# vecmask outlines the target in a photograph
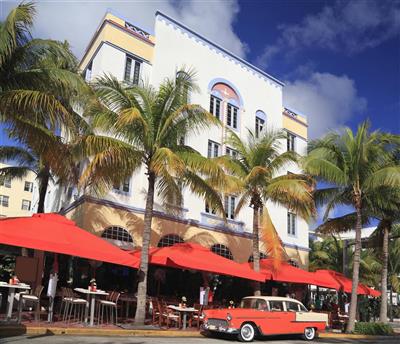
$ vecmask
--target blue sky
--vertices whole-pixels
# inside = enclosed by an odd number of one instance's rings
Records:
[[[155,11],[160,10],[171,16],[285,82],[284,104],[307,115],[310,123],[310,138],[318,137],[328,130],[347,125],[355,129],[360,121],[369,118],[373,127],[400,134],[400,1],[387,0],[319,1],[286,0],[262,1],[175,1],[53,1],[38,1],[34,33],[37,36],[70,41],[76,55],[80,57],[108,7],[127,18],[133,23],[152,33]],[[1,0],[0,5],[0,19],[4,18],[12,7],[19,2]],[[3,133],[1,137],[2,144],[7,142]]]

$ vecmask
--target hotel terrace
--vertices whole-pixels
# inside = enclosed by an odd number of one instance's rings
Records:
[[[282,142],[282,149],[294,150],[300,154],[305,154],[307,147],[307,121],[305,116],[283,107],[282,101],[283,83],[172,18],[160,12],[156,12],[154,31],[150,33],[124,19],[109,12],[104,17],[88,46],[80,64],[81,69],[88,82],[105,73],[110,74],[128,83],[136,84],[144,80],[156,87],[167,77],[171,77],[183,66],[193,68],[196,72],[196,80],[201,92],[190,94],[190,101],[206,108],[224,123],[223,128],[213,128],[199,136],[181,138],[188,144],[205,156],[214,157],[222,154],[238,154],[224,143],[228,127],[241,137],[245,137],[249,128],[259,133],[267,127],[284,129],[287,133],[287,142]],[[251,260],[252,208],[246,207],[235,218],[234,211],[237,200],[233,195],[225,198],[227,225],[201,200],[187,190],[183,190],[183,204],[178,205],[180,216],[170,214],[155,199],[155,216],[153,220],[151,246],[166,246],[179,242],[192,242],[200,244],[223,256],[241,263]],[[146,181],[145,175],[139,171],[121,185],[117,185],[106,195],[100,198],[80,193],[73,187],[53,188],[49,197],[50,211],[60,211],[83,228],[92,231],[122,248],[131,249],[141,246],[144,212]],[[278,232],[291,263],[307,269],[308,263],[308,226],[306,222],[287,209],[273,204],[268,204],[271,222]],[[298,166],[292,165],[281,173],[299,172]],[[260,246],[261,252],[265,255],[266,247]]]

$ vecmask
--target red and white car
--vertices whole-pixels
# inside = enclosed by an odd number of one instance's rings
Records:
[[[243,298],[239,307],[234,309],[215,309],[205,310],[203,315],[204,319],[204,323],[203,327],[206,331],[238,335],[239,340],[243,342],[251,342],[257,336],[261,336],[287,334],[301,334],[305,340],[312,341],[317,335],[317,333],[325,330],[328,324],[328,314],[309,312],[302,303],[294,299],[282,297],[258,296],[252,296]]]

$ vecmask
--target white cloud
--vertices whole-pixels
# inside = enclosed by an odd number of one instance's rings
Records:
[[[388,39],[399,35],[400,25],[400,2],[379,0],[380,1],[353,0],[344,2],[339,1],[330,6],[324,7],[320,12],[306,16],[299,24],[284,24],[279,26],[280,34],[275,44],[266,47],[264,51],[257,59],[257,63],[264,67],[268,65],[273,57],[283,53],[294,53],[301,49],[310,49],[320,48],[350,54],[358,53],[368,48],[376,47]]]
[[[34,34],[41,37],[69,41],[75,54],[80,58],[106,11],[109,7],[116,13],[124,16],[129,21],[145,30],[153,33],[155,12],[159,10],[171,16],[241,57],[245,57],[247,46],[238,38],[233,29],[233,24],[240,9],[236,0],[208,2],[191,1],[177,2],[173,0],[159,1],[81,1],[55,0],[49,1],[41,0],[37,2],[37,15],[35,21]],[[0,1],[0,21],[6,16],[11,8],[16,6],[20,1]]]
[[[339,76],[333,74],[313,72],[310,76],[304,79],[298,79],[292,82],[287,82],[284,89],[283,98],[284,105],[291,109],[300,111],[308,116],[309,130],[309,138],[315,138],[325,133],[330,129],[336,129],[344,125],[352,116],[365,110],[367,106],[367,102],[365,98],[359,96],[354,81],[345,75]]]

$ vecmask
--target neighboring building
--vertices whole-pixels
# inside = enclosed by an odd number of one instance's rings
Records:
[[[17,178],[11,179],[0,179],[0,217],[29,216],[32,214],[35,206],[34,201],[37,192],[36,181],[36,175],[31,171],[27,176],[21,179]],[[7,165],[0,163],[0,168],[7,167]]]
[[[81,62],[80,67],[88,81],[107,73],[127,82],[135,84],[144,79],[156,87],[167,77],[173,76],[184,66],[194,68],[200,92],[189,95],[191,102],[202,105],[222,121],[226,125],[221,128],[213,128],[199,136],[182,138],[188,144],[205,156],[212,156],[237,153],[224,143],[227,127],[244,137],[248,128],[261,132],[265,127],[284,128],[288,134],[287,142],[282,142],[282,151],[289,149],[304,155],[307,147],[307,120],[304,116],[283,107],[282,101],[283,83],[173,19],[157,11],[155,23],[155,35],[151,34],[115,15],[107,13],[91,41]],[[251,254],[252,208],[244,208],[236,218],[233,211],[239,199],[229,194],[225,200],[228,226],[202,201],[188,191],[183,189],[184,203],[176,206],[182,215],[176,216],[169,215],[156,199],[155,206],[156,213],[153,224],[152,246],[167,245],[181,241],[195,241],[225,256],[240,262],[249,261]],[[62,209],[67,216],[72,217],[84,228],[100,233],[109,240],[117,240],[121,245],[140,246],[145,199],[144,193],[147,183],[145,174],[138,172],[123,184],[116,187],[102,199],[80,195],[74,190],[64,190],[62,200],[57,202],[56,210]],[[288,255],[300,266],[308,267],[308,226],[305,221],[287,209],[268,203],[271,219],[281,238]],[[298,173],[298,166],[292,165],[281,173]]]

